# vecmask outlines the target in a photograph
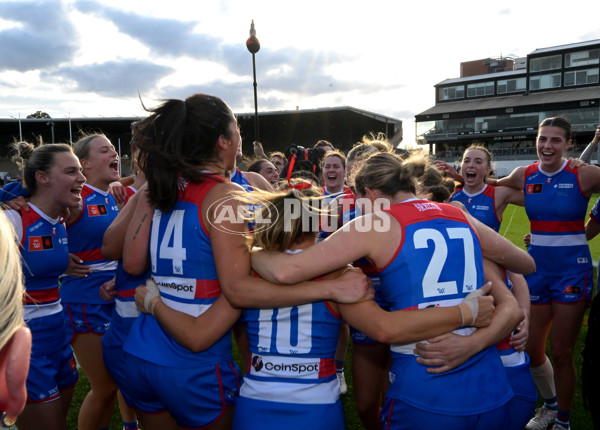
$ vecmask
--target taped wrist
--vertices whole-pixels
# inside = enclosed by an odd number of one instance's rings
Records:
[[[478,308],[479,304],[477,298],[485,293],[480,289],[471,292],[465,297],[464,302],[468,307],[471,313],[472,320],[470,325],[474,325],[477,318],[478,312]]]
[[[160,292],[157,285],[152,279],[148,279],[146,283],[147,293],[144,299],[144,306],[147,312],[154,316],[154,308],[157,302],[161,300],[160,297]]]

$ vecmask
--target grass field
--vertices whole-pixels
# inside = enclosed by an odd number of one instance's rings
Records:
[[[581,377],[581,351],[583,347],[583,341],[587,332],[587,314],[577,343],[575,360],[578,371],[578,387],[576,393],[574,407],[571,414],[571,428],[577,430],[593,429],[590,413],[583,408],[580,385]],[[529,232],[529,223],[523,208],[511,205],[505,210],[504,218],[500,234],[506,237],[517,246],[523,247],[523,236]],[[350,430],[359,430],[363,428],[359,420],[354,406],[353,387],[351,376],[351,359],[352,349],[350,343],[346,364],[346,379],[348,383],[348,393],[343,396],[343,404],[346,417],[346,427]],[[89,384],[85,375],[81,371],[81,377],[76,389],[71,409],[69,414],[68,429],[73,430],[77,429],[77,414],[82,401],[89,388]],[[591,254],[594,262],[597,262],[600,255],[600,237],[590,241]],[[111,430],[120,430],[122,427],[118,410],[116,410],[111,425]],[[595,194],[590,201],[590,210],[599,196]],[[239,362],[239,355],[235,358]]]

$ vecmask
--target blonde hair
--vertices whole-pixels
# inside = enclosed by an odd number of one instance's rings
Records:
[[[4,214],[0,210],[0,304],[1,308],[0,315],[0,350],[7,344],[17,330],[24,325],[23,307],[24,289],[22,278],[21,256],[17,246],[15,234],[12,226]]]
[[[363,135],[361,142],[358,144],[363,144],[371,146],[375,148],[380,152],[393,152],[393,147],[390,143],[385,133],[381,132],[375,133],[371,133]]]
[[[320,215],[327,212],[318,208],[323,199],[321,190],[303,179],[292,181],[292,186],[282,191],[272,192],[258,190],[248,193],[236,193],[237,198],[243,202],[253,204],[260,202],[260,215],[251,219],[255,222],[254,231],[249,237],[249,245],[260,247],[268,251],[281,252],[291,248],[308,236],[316,237],[319,231]],[[298,201],[302,211],[301,215],[293,218],[289,216],[290,204],[298,205]]]

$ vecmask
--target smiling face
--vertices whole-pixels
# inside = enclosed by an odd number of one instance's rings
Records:
[[[323,164],[323,181],[329,193],[335,193],[341,191],[343,188],[345,177],[345,170],[343,162],[338,156],[332,155],[326,158]]]
[[[54,155],[54,162],[50,170],[46,173],[48,181],[47,187],[43,188],[53,195],[54,201],[62,207],[75,208],[79,208],[81,201],[81,192],[85,179],[81,171],[82,169],[79,161],[73,153],[69,152],[62,152]]]
[[[276,167],[270,162],[265,161],[260,164],[259,174],[263,176],[267,181],[273,185],[276,185],[279,179],[279,173]]]
[[[105,136],[98,136],[89,142],[89,150],[86,156],[81,161],[85,176],[90,184],[101,189],[108,186],[112,182],[116,181],[120,178],[119,171],[119,160],[117,152],[111,142]]]
[[[563,156],[571,145],[572,141],[567,139],[565,130],[563,128],[555,126],[543,126],[539,128],[536,145],[538,158],[541,162],[541,166],[543,170],[550,173],[556,171],[561,167],[563,160]]]
[[[464,180],[464,184],[467,189],[475,190],[483,187],[484,181],[486,177],[491,171],[489,156],[484,150],[472,148],[465,151],[461,165],[461,174]]]

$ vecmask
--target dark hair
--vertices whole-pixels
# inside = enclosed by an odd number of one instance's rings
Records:
[[[544,119],[540,124],[538,128],[538,134],[541,127],[548,126],[558,127],[563,129],[565,133],[565,137],[567,141],[572,139],[572,135],[571,126],[570,122],[565,118],[560,116],[556,116],[558,117],[553,117]]]
[[[326,146],[328,146],[333,150],[335,150],[335,148],[332,143],[326,140],[318,140],[313,147],[314,148],[322,148]]]
[[[27,189],[31,195],[35,194],[37,187],[36,172],[41,171],[48,173],[54,164],[56,153],[68,152],[73,153],[72,149],[69,145],[63,144],[41,144],[37,147],[30,143],[21,141],[13,143],[13,148],[16,153],[12,158],[23,171],[23,181]]]
[[[185,100],[169,99],[157,107],[145,110],[152,113],[137,128],[143,137],[136,143],[140,149],[139,164],[147,179],[150,202],[163,212],[171,211],[177,200],[177,181],[180,176],[192,182],[201,182],[205,174],[198,168],[205,163],[216,160],[216,143],[220,136],[231,138],[230,124],[236,120],[231,110],[225,102],[217,97],[204,94],[195,94]]]
[[[261,168],[262,164],[266,162],[270,162],[269,160],[262,158],[254,160],[250,163],[247,170],[251,172],[260,173]]]
[[[276,152],[271,152],[269,156],[269,160],[270,160],[274,157],[280,157],[283,161],[285,166],[286,162],[287,164],[287,159],[284,153],[279,151],[274,151]]]

